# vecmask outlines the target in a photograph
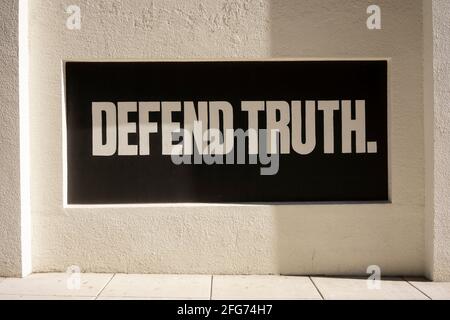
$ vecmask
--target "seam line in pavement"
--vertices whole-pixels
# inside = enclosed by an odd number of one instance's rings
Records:
[[[96,296],[95,300],[97,300],[97,299],[106,288],[110,283],[113,279],[115,277],[116,273],[115,272],[109,280],[99,292]]]
[[[314,281],[311,276],[308,277],[312,283],[319,294],[322,300],[326,300],[325,299],[318,287]]]
[[[412,287],[418,291],[430,300],[434,300],[432,298],[423,291],[417,287],[404,277],[403,276],[403,280],[406,282]]]
[[[212,300],[213,288],[213,281],[214,275],[211,275],[210,291],[210,300]]]

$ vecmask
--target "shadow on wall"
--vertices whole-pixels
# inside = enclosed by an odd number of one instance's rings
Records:
[[[308,204],[300,206],[273,206],[273,213],[277,236],[276,254],[279,273],[291,275],[357,275],[366,276],[367,267],[374,265],[380,266],[383,275],[420,275],[422,271],[422,249],[420,207],[410,209],[390,204],[366,204],[332,205]],[[271,28],[271,58],[361,58],[376,57],[383,58],[394,57],[399,60],[411,54],[402,45],[414,42],[421,34],[414,35],[414,31],[421,29],[421,1],[396,1],[380,0],[376,3],[385,11],[385,30],[368,30],[366,22],[368,17],[367,8],[375,1],[333,0],[287,0],[271,2],[270,16]],[[420,54],[411,56],[406,64],[420,64]],[[405,88],[413,83],[414,88],[419,89],[419,83],[412,80],[411,84],[404,82]],[[407,15],[407,20],[398,22],[397,18]],[[392,36],[389,30],[398,23]],[[403,38],[397,46],[396,35]],[[284,169],[281,161],[280,170]]]

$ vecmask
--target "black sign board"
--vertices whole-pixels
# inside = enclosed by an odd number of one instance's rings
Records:
[[[266,203],[388,201],[388,162],[387,61],[228,61],[224,62],[65,62],[66,97],[67,201],[69,205],[171,203]]]

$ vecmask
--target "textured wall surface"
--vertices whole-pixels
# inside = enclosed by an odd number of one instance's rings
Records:
[[[19,83],[18,30],[19,24],[18,1],[9,0],[0,2],[0,103],[0,276],[16,276],[21,274],[21,265],[20,192],[20,153],[19,134],[20,130],[19,121]]]
[[[430,278],[439,281],[450,281],[450,157],[450,35],[450,2],[446,0],[434,0],[426,4],[425,10],[427,21],[426,27],[427,33],[427,38],[425,42],[426,53],[425,80],[426,85],[425,92],[426,127],[427,155],[427,209],[426,214],[427,263],[427,273]]]
[[[33,260],[34,271],[61,271],[74,264],[80,266],[83,271],[143,273],[208,273],[365,274],[368,265],[378,264],[385,275],[418,275],[424,273],[424,146],[422,80],[422,2],[418,0],[378,0],[382,10],[383,30],[369,31],[366,27],[366,9],[373,1],[350,0],[302,0],[292,1],[244,0],[192,1],[163,0],[148,1],[86,0],[70,1],[43,0],[30,2],[31,76]],[[391,204],[259,206],[159,205],[149,207],[70,209],[63,208],[61,61],[75,59],[134,59],[138,60],[171,59],[271,58],[278,57],[311,58],[390,58],[390,96]],[[67,30],[65,8],[76,1],[82,11],[82,28],[78,31]]]

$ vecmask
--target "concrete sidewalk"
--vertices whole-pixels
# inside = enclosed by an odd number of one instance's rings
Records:
[[[137,275],[115,274],[77,274],[54,273],[50,274],[34,274],[24,279],[4,278],[0,280],[0,300],[69,300],[73,299],[82,300],[118,300],[193,299],[197,300],[222,299],[235,299],[239,300],[268,299],[306,300],[337,299],[408,299],[421,300],[434,299],[438,300],[450,299],[450,283],[434,283],[419,279],[395,278],[382,280],[379,284],[379,288],[370,285],[366,279],[360,278],[261,276],[186,275]]]

